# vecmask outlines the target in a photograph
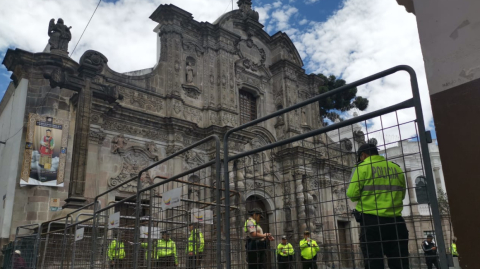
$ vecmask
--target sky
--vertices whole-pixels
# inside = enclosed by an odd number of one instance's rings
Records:
[[[417,73],[427,129],[434,130],[431,108],[415,17],[392,0],[252,0],[254,9],[258,11],[265,30],[272,35],[281,30],[289,35],[304,61],[304,68],[307,73],[322,73],[326,75],[332,74],[351,82],[400,64],[411,65]],[[89,49],[100,51],[108,58],[110,67],[117,72],[123,72],[153,67],[156,60],[156,35],[152,32],[156,24],[148,18],[160,4],[173,4],[191,13],[195,20],[213,22],[224,13],[232,10],[232,0],[134,0],[102,1],[77,47],[73,50],[80,36],[97,5],[98,0],[24,0],[20,1],[0,0],[1,5],[0,16],[0,56],[2,60],[7,50],[17,48],[33,52],[42,52],[48,41],[47,29],[50,18],[63,18],[67,26],[72,26],[72,40],[69,45],[70,57],[78,61],[83,52]],[[358,95],[369,98],[370,102],[367,112],[376,110],[412,97],[408,75],[400,73],[358,88]],[[374,119],[368,123],[369,131],[394,125],[397,117],[404,122],[413,117],[413,110],[400,112],[396,115]],[[0,98],[2,98],[10,81],[10,74],[2,64],[0,68]],[[407,137],[415,133],[413,125],[405,125],[403,130],[394,130],[388,135]],[[237,8],[236,0],[233,0],[233,7]]]

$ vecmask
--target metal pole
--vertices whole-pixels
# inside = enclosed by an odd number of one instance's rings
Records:
[[[72,251],[71,268],[72,269],[76,268],[75,267],[74,264],[75,260],[76,244],[76,239],[75,237],[73,244]],[[78,214],[75,221],[75,227],[74,231],[76,232],[74,234],[75,236],[78,228],[78,220],[80,216],[94,216],[94,214],[80,213],[82,214]]]
[[[151,228],[152,224],[152,217],[153,209],[152,211],[153,205],[152,207],[153,194],[153,190],[150,190],[149,192],[149,196],[150,202],[149,200],[150,211],[148,223],[148,237],[147,242],[148,240],[147,259],[147,269],[150,269],[151,267],[151,262],[152,244]]]
[[[229,181],[228,164],[229,160],[228,151],[228,137],[229,133],[227,132],[224,139],[224,159],[223,172],[225,184],[225,193],[226,191],[225,200],[225,204],[226,208],[225,213],[225,242],[226,268],[231,268],[230,245],[230,212],[229,208],[230,204],[230,194],[229,196],[230,190]]]
[[[423,161],[425,169],[425,174],[427,182],[427,189],[431,206],[434,225],[436,240],[437,238],[437,243],[440,262],[440,267],[443,269],[448,269],[448,263],[446,253],[446,245],[445,245],[440,212],[437,198],[430,157],[426,135],[425,127],[422,108],[417,79],[415,71],[410,66],[403,66],[405,71],[409,72],[415,108],[418,128]]]
[[[220,208],[221,200],[220,190],[221,186],[221,170],[220,147],[220,140],[215,135],[215,144],[216,150],[215,159],[215,167],[216,171],[215,178],[217,186],[216,189],[216,196],[217,204],[216,208],[217,220],[217,226],[216,230],[217,236],[217,247],[216,251],[217,259],[216,257],[217,263],[217,269],[222,269],[222,261],[221,256],[222,248],[221,239],[222,241],[221,232],[221,206]],[[225,207],[228,212],[230,208]],[[229,193],[226,193],[226,196],[230,196]]]

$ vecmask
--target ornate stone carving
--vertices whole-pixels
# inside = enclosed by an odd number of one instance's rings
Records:
[[[240,0],[236,2],[241,12],[241,17],[246,18],[250,18],[257,21],[259,20],[259,16],[258,12],[257,12],[251,8],[252,2],[251,0]]]
[[[105,138],[106,138],[106,134],[104,132],[100,131],[98,131],[90,130],[89,135],[89,142],[95,143],[102,144]]]
[[[184,113],[185,119],[193,122],[199,124],[201,124],[202,120],[202,114],[200,110],[190,107],[186,106],[184,108]]]
[[[122,154],[122,169],[120,173],[117,177],[108,179],[108,184],[110,187],[114,187],[130,179],[135,176],[137,176],[140,171],[154,162],[158,160],[157,156],[152,155],[145,149],[140,148],[136,147],[131,147]],[[146,187],[151,184],[153,184],[153,180],[150,174],[152,171],[153,170],[143,173],[141,177],[142,187]],[[137,185],[137,181],[134,180],[119,188],[120,191],[131,192],[136,192]]]
[[[186,83],[189,84],[193,84],[194,74],[194,70],[191,62],[187,62],[186,69]]]
[[[176,114],[180,114],[183,110],[183,106],[181,102],[179,101],[174,101],[173,108],[173,109]]]
[[[152,95],[133,90],[123,87],[118,87],[118,91],[123,95],[123,101],[119,103],[141,109],[146,112],[160,113],[163,108],[164,102],[162,98]]]
[[[332,191],[334,202],[334,212],[336,215],[347,214],[349,211],[348,205],[346,199],[346,193],[345,186],[343,185],[336,185],[338,186],[334,186]]]
[[[144,137],[158,141],[168,141],[168,136],[163,130],[143,128],[137,127],[131,124],[127,124],[120,122],[115,121],[111,119],[108,119],[103,122],[102,129],[114,131],[127,133],[131,135]]]
[[[224,113],[223,115],[222,113],[222,121],[224,125],[232,126],[234,127],[238,125],[237,120],[237,116],[233,114],[228,113]]]
[[[111,144],[111,152],[114,153],[120,153],[124,152],[124,150],[128,143],[128,139],[125,138],[123,134],[120,134],[118,135],[112,139]]]
[[[156,154],[158,150],[156,144],[152,141],[145,143],[145,148],[152,154]]]
[[[378,142],[376,138],[372,138],[368,140],[368,143],[372,144],[376,146],[377,146]]]
[[[182,87],[186,96],[191,98],[194,99],[198,99],[202,92],[199,88],[193,85],[183,84],[182,83]]]
[[[219,125],[219,118],[217,113],[216,112],[210,111],[209,114],[210,123],[213,125]]]
[[[258,47],[253,41],[250,36],[248,39],[244,39],[239,41],[236,46],[237,53],[241,59],[243,59],[242,63],[245,68],[253,71],[257,71],[265,62],[266,58],[266,54],[263,48]]]
[[[189,168],[191,169],[205,163],[205,160],[197,153],[191,150],[185,153],[185,161],[188,167]]]
[[[192,42],[183,42],[183,48],[185,52],[189,52],[190,54],[194,54],[198,57],[199,57],[204,53],[204,49],[200,46]]]
[[[344,150],[351,151],[353,148],[353,144],[350,139],[345,138],[340,141],[341,148],[346,149]]]
[[[48,34],[50,38],[49,39],[48,44],[50,45],[50,49],[52,53],[58,52],[62,52],[66,55],[68,55],[68,44],[72,37],[70,30],[73,27],[67,27],[64,23],[63,19],[59,18],[56,24],[54,23],[54,19],[51,19],[49,23]]]
[[[364,131],[359,130],[358,131],[354,131],[353,134],[354,141],[355,141],[360,145],[362,145],[366,143],[365,140],[365,136],[363,132]]]

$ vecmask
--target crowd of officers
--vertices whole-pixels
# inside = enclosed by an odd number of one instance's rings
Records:
[[[163,231],[161,239],[153,241],[150,256],[151,264],[152,264],[151,268],[171,268],[179,266],[176,243],[170,238],[170,233],[167,231]],[[189,226],[189,234],[188,241],[185,252],[188,257],[187,264],[187,268],[200,268],[203,255],[205,242],[203,234],[198,228],[196,223],[191,223]],[[119,240],[118,232],[114,231],[114,239],[110,242],[107,253],[111,269],[121,269],[132,268],[125,259],[125,245],[122,240]],[[149,242],[143,242],[139,245],[145,249],[145,260],[148,260],[148,256]],[[127,243],[133,245],[132,241]]]
[[[408,248],[409,231],[402,216],[403,204],[407,188],[404,173],[399,165],[386,159],[379,155],[376,145],[370,144],[363,144],[357,151],[358,162],[353,169],[349,186],[346,195],[352,201],[357,203],[353,214],[360,227],[360,245],[364,259],[365,269],[385,269],[384,257],[387,258],[388,268],[393,269],[410,268]],[[264,233],[259,223],[263,215],[262,209],[256,208],[249,212],[249,217],[245,222],[246,242],[245,246],[248,265],[248,269],[263,269],[267,263],[266,254],[270,242],[274,240],[272,234]],[[151,257],[158,262],[159,268],[178,266],[175,243],[164,232],[164,237],[156,243],[157,252]],[[317,254],[320,250],[316,241],[310,238],[310,233],[305,230],[304,237],[298,244],[303,269],[317,269]],[[204,244],[203,235],[192,225],[190,229],[191,233],[186,251],[189,256],[188,269],[200,264]],[[282,242],[276,247],[277,261],[280,269],[290,269],[294,264],[294,248],[287,240],[287,236],[282,236]],[[430,236],[423,242],[422,247],[425,253],[427,265],[429,269],[434,265],[438,269],[438,263],[435,244]],[[119,263],[125,255],[122,251],[110,251],[110,249],[123,248],[123,243],[112,241],[109,251],[109,257],[113,265]],[[458,257],[455,241],[450,248],[454,258]],[[198,251],[192,248],[196,239],[201,241]],[[142,247],[147,248],[148,243],[142,243]]]
[[[264,269],[267,262],[266,257],[266,251],[269,247],[269,242],[274,240],[273,236],[268,233],[263,233],[263,230],[259,224],[261,218],[264,218],[263,213],[260,209],[256,208],[249,212],[250,217],[245,221],[245,230],[247,238],[246,246],[248,267],[250,269]],[[317,254],[320,249],[316,241],[310,238],[310,231],[304,231],[304,238],[299,243],[300,254],[303,269],[317,269]],[[278,266],[279,269],[288,269],[294,267],[295,259],[295,254],[294,247],[287,240],[287,236],[282,236],[281,243],[277,246],[276,251]]]

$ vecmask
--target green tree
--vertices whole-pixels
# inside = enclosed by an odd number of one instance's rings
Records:
[[[348,111],[354,108],[356,108],[361,111],[365,110],[368,106],[369,100],[360,96],[357,96],[357,89],[356,87],[346,91],[342,92],[341,94],[337,94],[321,100],[319,102],[320,114],[322,118],[325,125],[327,125],[325,120],[328,119],[334,121],[337,119],[343,120],[340,116],[337,111],[344,112]],[[337,79],[333,74],[328,77],[322,74],[318,76],[324,80],[324,85],[320,86],[319,89],[318,94],[322,94],[340,87],[346,85],[346,81],[342,79]]]
[[[441,187],[438,187],[437,190],[437,199],[439,207],[440,213],[443,214],[449,215],[450,211],[447,194],[446,193]]]

